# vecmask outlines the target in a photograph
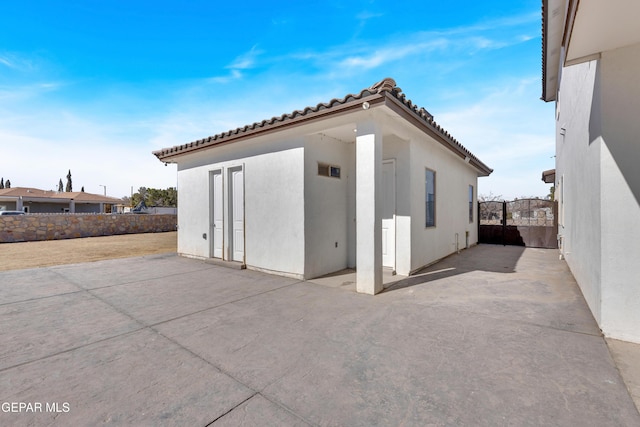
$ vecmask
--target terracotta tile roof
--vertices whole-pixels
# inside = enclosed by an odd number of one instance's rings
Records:
[[[326,103],[322,103],[286,114],[268,119],[191,142],[152,152],[159,160],[166,161],[173,157],[222,144],[280,129],[285,126],[302,123],[340,113],[361,110],[364,102],[369,102],[370,108],[382,104],[388,106],[414,123],[463,158],[467,158],[477,168],[487,175],[494,171],[482,162],[436,122],[433,117],[428,111],[413,104],[391,78],[386,78],[363,90],[356,94],[349,94],[340,99],[335,98]]]
[[[546,183],[555,183],[555,177],[556,171],[555,169],[551,169],[542,172],[542,181]]]
[[[19,197],[28,198],[51,199],[60,200],[60,201],[72,199],[77,202],[83,202],[98,203],[102,202],[107,203],[117,203],[121,202],[121,199],[114,198],[92,193],[80,192],[60,192],[48,190],[43,190],[34,188],[18,187],[6,189],[0,189],[0,197],[8,197],[15,198]]]

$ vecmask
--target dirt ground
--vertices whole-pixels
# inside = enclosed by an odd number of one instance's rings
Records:
[[[32,242],[8,243],[0,244],[0,271],[41,267],[64,264],[82,263],[107,259],[132,257],[171,252],[175,252],[177,248],[177,232],[130,234],[124,235]]]

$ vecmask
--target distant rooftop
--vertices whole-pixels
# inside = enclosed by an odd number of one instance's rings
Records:
[[[117,203],[121,202],[121,199],[91,193],[81,192],[61,192],[49,190],[43,190],[35,188],[19,187],[14,187],[12,188],[0,189],[0,198],[16,198],[21,197],[24,199],[32,198],[45,199],[52,199],[60,201],[74,200],[76,202],[107,203]]]

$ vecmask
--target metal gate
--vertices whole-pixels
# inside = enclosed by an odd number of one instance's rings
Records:
[[[495,201],[479,202],[478,213],[479,211],[478,234],[480,243],[511,245],[544,248],[558,248],[557,235],[558,226],[557,215],[557,202],[549,200],[535,199],[517,199],[519,200],[499,202]]]

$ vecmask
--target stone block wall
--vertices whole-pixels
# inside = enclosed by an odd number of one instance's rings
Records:
[[[130,214],[57,214],[45,215],[30,214],[14,216],[0,216],[0,243],[52,240],[126,234],[160,232],[175,231],[177,227],[177,215],[165,214],[142,215]]]

